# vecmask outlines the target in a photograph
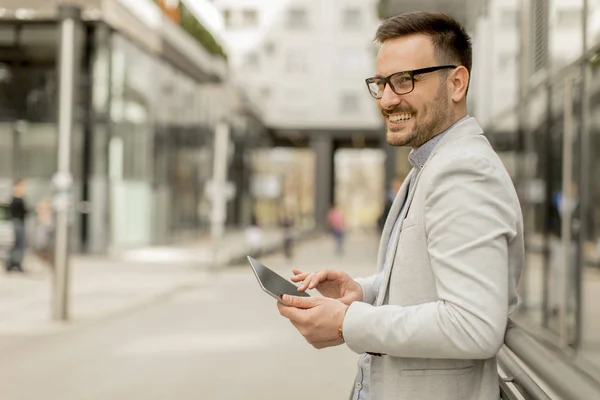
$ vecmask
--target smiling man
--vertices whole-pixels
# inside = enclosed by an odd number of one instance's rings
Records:
[[[503,342],[508,316],[518,303],[517,285],[522,269],[524,253],[522,214],[518,199],[509,175],[475,119],[467,115],[466,99],[472,62],[471,42],[463,27],[444,14],[419,12],[400,15],[387,20],[377,29],[376,40],[381,44],[376,63],[376,75],[366,80],[369,92],[376,102],[385,120],[387,141],[391,146],[411,146],[409,161],[413,167],[396,196],[384,227],[377,263],[379,272],[370,277],[354,280],[344,272],[333,270],[310,272],[294,271],[293,281],[301,283],[299,290],[316,288],[324,297],[302,297],[284,296],[285,305],[277,304],[281,315],[289,319],[310,344],[319,349],[344,343],[361,356],[351,399],[370,400],[496,400],[500,398],[496,360],[496,355]]]

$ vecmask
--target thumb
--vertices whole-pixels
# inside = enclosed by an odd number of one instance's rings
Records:
[[[288,306],[303,309],[309,309],[315,307],[318,303],[318,297],[305,297],[293,296],[285,294],[282,297],[283,302]]]

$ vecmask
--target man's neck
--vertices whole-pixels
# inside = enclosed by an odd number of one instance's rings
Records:
[[[449,120],[444,128],[439,132],[432,136],[432,138],[444,132],[445,132],[458,122],[468,116],[466,110],[460,112],[455,114],[454,117]]]
[[[443,125],[443,128],[439,130],[434,134],[424,143],[421,146],[417,147],[412,147],[414,151],[431,140],[437,136],[449,130],[451,127],[464,118],[468,115],[466,112],[464,114],[457,116],[456,116],[451,120]]]

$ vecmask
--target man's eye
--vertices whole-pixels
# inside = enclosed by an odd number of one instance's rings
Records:
[[[398,82],[404,82],[409,81],[411,80],[410,76],[406,76],[406,75],[404,76],[397,76],[394,80]]]

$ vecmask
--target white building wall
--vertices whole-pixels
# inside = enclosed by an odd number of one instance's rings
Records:
[[[374,129],[382,124],[374,102],[366,90],[364,79],[374,74],[375,46],[372,42],[378,23],[375,0],[215,0],[215,4],[221,11],[225,21],[225,30],[221,34],[227,45],[232,76],[238,85],[246,89],[251,99],[261,108],[267,124],[276,128],[287,129],[305,128],[310,129]],[[306,17],[306,24],[293,29],[293,22],[300,23],[302,12]],[[344,15],[350,15],[353,25],[345,24]],[[256,10],[256,26],[249,16]],[[292,15],[295,9],[296,20]]]
[[[473,98],[471,103],[473,107],[471,114],[475,116],[484,127],[488,126],[493,123],[494,117],[513,107],[517,99],[519,79],[518,69],[519,51],[519,32],[520,10],[519,0],[490,0],[488,4],[487,13],[480,15],[474,25],[474,29],[471,33],[473,40],[473,75],[472,86]]]

